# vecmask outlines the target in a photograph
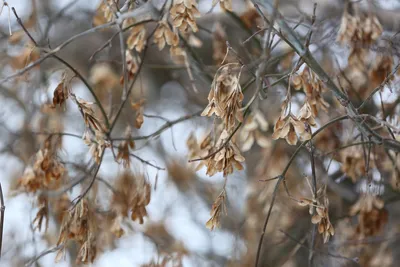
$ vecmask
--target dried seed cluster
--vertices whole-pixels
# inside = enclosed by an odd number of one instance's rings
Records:
[[[226,205],[225,203],[226,199],[226,194],[225,189],[224,189],[217,198],[213,204],[212,207],[210,215],[211,215],[211,218],[207,221],[206,226],[208,229],[212,230],[215,228],[220,226],[220,217],[223,212],[226,216]]]
[[[139,69],[139,66],[141,63],[140,57],[133,55],[133,53],[128,49],[126,49],[125,52],[126,68],[128,79],[128,81],[132,80],[135,76]],[[124,82],[124,75],[121,75],[120,80],[120,84],[123,84]]]
[[[350,148],[343,151],[342,150],[341,157],[342,164],[341,168],[344,173],[350,178],[351,178],[353,182],[356,182],[361,178],[366,175],[366,170],[365,159],[362,148],[356,147],[350,147]],[[370,155],[370,167],[374,167],[374,155]]]
[[[36,230],[41,231],[43,222],[45,221],[45,229],[46,231],[48,227],[49,217],[49,212],[48,201],[47,197],[43,194],[42,194],[38,196],[38,201],[37,205],[39,209],[32,223],[33,226],[34,224],[34,230]]]
[[[223,148],[214,155],[214,156],[207,159],[207,175],[212,176],[218,172],[223,172],[223,175],[226,176],[229,174],[233,173],[234,169],[241,170],[243,169],[242,163],[246,160],[241,154],[240,150],[232,140],[228,140],[229,138],[228,131],[224,130],[216,144],[216,147],[221,147]]]
[[[311,221],[313,224],[317,224],[318,226],[318,231],[323,237],[323,239],[324,243],[328,242],[330,237],[334,235],[335,232],[329,218],[328,208],[329,204],[328,200],[326,197],[323,204],[321,204],[319,200],[313,200],[305,198],[301,198],[298,204],[302,206],[309,206],[309,208],[310,214],[314,214],[314,208],[316,212],[317,213],[312,216]]]
[[[191,133],[188,138],[186,143],[189,151],[189,156],[188,154],[189,159],[204,158],[210,154],[212,150],[213,146],[212,141],[212,137],[211,133],[210,133],[201,139],[201,142],[198,142],[196,136],[192,133]],[[201,169],[202,167],[206,166],[207,161],[203,160],[197,165],[197,166],[195,170],[197,171]]]
[[[117,217],[124,218],[130,216],[131,220],[134,221],[138,220],[140,224],[144,224],[144,218],[147,214],[146,206],[150,203],[151,195],[151,186],[146,179],[143,174],[139,174],[135,175],[129,172],[126,172],[121,175],[118,178],[115,185],[115,189],[118,193],[113,195],[111,203],[112,210],[117,214]]]
[[[57,105],[62,106],[68,98],[70,93],[68,88],[68,84],[66,80],[66,74],[64,73],[61,81],[58,85],[54,91],[53,96],[53,106],[52,106],[54,109]]]
[[[65,252],[65,247],[69,241],[73,241],[77,243],[79,247],[78,254],[76,260],[77,263],[92,263],[97,255],[96,240],[96,217],[92,209],[92,205],[86,199],[82,199],[77,205],[64,216],[60,231],[59,237],[57,242],[57,246],[61,245],[63,248],[59,250],[55,260],[60,260]]]
[[[102,122],[97,118],[93,109],[92,108],[93,102],[88,102],[75,96],[74,94],[71,94],[72,99],[74,100],[78,107],[84,119],[85,125],[85,130],[82,138],[86,145],[90,146],[89,150],[93,158],[97,164],[100,164],[100,161],[105,148],[110,146],[109,140],[106,140],[105,133],[106,132]]]
[[[131,102],[131,105],[132,109],[136,111],[134,124],[137,129],[140,129],[144,121],[144,104],[146,103],[146,99],[142,98],[135,102]]]
[[[118,149],[117,158],[116,156],[117,161],[121,161],[122,159],[123,167],[126,168],[130,168],[130,149],[134,149],[135,147],[135,143],[131,138],[131,131],[129,127],[127,127],[125,134],[126,138],[127,139],[123,141],[118,145]]]
[[[135,19],[131,18],[124,20],[123,27],[125,28],[130,27],[129,35],[127,41],[126,40],[127,48],[127,49],[131,50],[135,49],[137,52],[141,52],[144,48],[146,44],[146,29],[144,25],[145,24],[141,24],[133,26],[131,26],[135,24]]]
[[[255,141],[261,148],[268,148],[271,144],[270,140],[262,133],[268,131],[268,123],[265,118],[263,114],[260,110],[255,110],[248,116],[243,125],[240,132],[239,139],[241,146],[241,151],[245,152],[250,150]]]
[[[59,160],[57,156],[57,143],[60,142],[60,138],[55,138],[49,137],[45,142],[44,147],[36,153],[35,161],[32,167],[28,167],[25,171],[23,175],[19,180],[19,186],[23,187],[24,191],[34,193],[39,190],[53,190],[58,188],[61,184],[61,180],[66,173],[64,166]]]
[[[166,19],[165,19],[158,21],[158,25],[156,30],[154,33],[154,43],[156,43],[160,51],[164,48],[166,44],[170,46],[174,47],[178,46],[179,42],[179,36],[177,32],[172,30],[171,29]]]
[[[274,140],[281,138],[285,138],[288,144],[292,145],[296,145],[299,138],[303,141],[311,139],[311,134],[310,130],[306,126],[304,122],[297,117],[290,113],[290,114],[283,117],[281,116],[275,124],[274,128],[274,132],[272,136]]]
[[[93,19],[93,23],[95,27],[96,26],[104,24],[113,20],[117,11],[118,11],[117,8],[119,0],[103,0],[105,1],[101,1],[96,11],[96,13]]]
[[[382,27],[378,19],[373,13],[363,14],[356,12],[351,16],[346,10],[343,15],[339,33],[337,37],[338,42],[342,44],[346,44],[350,46],[350,53],[348,57],[348,65],[345,71],[345,77],[342,79],[341,84],[356,91],[360,97],[365,98],[369,93],[373,89],[380,85],[392,71],[393,65],[393,55],[390,53],[373,52],[370,48],[379,38],[383,32]],[[355,96],[354,92],[350,91],[348,95]],[[373,64],[370,63],[373,59]],[[389,78],[392,80],[393,76]]]
[[[388,221],[388,216],[387,212],[384,208],[384,201],[377,196],[370,193],[364,193],[359,196],[358,201],[351,207],[350,212],[351,216],[358,215],[358,223],[356,229],[356,234],[362,238],[378,234],[382,231],[383,227]]]
[[[216,23],[216,25],[214,26],[212,42],[213,48],[213,58],[214,62],[216,65],[220,65],[223,61],[227,63],[231,62],[231,58],[225,58],[225,57],[227,50],[227,43],[226,45],[227,38],[226,33],[222,27],[220,23]],[[229,57],[229,53],[228,56],[226,57]]]
[[[230,65],[226,65],[221,67],[214,78],[208,98],[209,103],[201,115],[204,116],[211,116],[214,114],[218,117],[222,119],[224,124],[225,129],[229,131],[236,125],[236,121],[243,122],[243,115],[241,108],[243,97],[238,75],[234,75],[231,70]]]
[[[303,90],[306,96],[306,99],[297,116],[291,112],[291,99],[290,86],[287,95],[282,104],[282,109],[281,114],[274,126],[274,132],[272,136],[273,139],[285,138],[288,144],[293,145],[297,144],[298,138],[302,141],[309,140],[312,136],[311,127],[316,127],[316,118],[320,109],[327,111],[329,104],[323,99],[322,94],[324,87],[322,82],[314,72],[310,70],[308,66],[305,66],[301,72],[290,75],[290,84],[297,90]]]
[[[212,5],[213,6],[214,6],[219,2],[221,9],[224,10],[232,11],[232,0],[213,0]]]
[[[321,109],[325,111],[329,108],[329,104],[323,99],[322,94],[326,89],[322,81],[318,77],[307,65],[300,74],[295,74],[291,76],[291,82],[293,86],[296,90],[303,90],[307,97],[306,101],[311,108],[312,114],[315,118],[318,114],[318,111]]]
[[[349,14],[346,10],[343,15],[337,39],[337,41],[343,44],[346,43],[351,45],[358,44],[368,46],[379,38],[382,33],[382,27],[379,21],[375,15],[370,14],[363,16],[357,14],[353,15]]]
[[[172,8],[170,9],[170,13],[172,20],[172,25],[183,33],[187,32],[191,29],[193,32],[197,32],[198,28],[195,19],[197,17],[201,15],[197,8],[197,4],[195,0],[174,0]]]
[[[214,78],[208,98],[209,103],[201,115],[204,116],[210,116],[214,115],[222,120],[223,129],[216,143],[216,147],[211,147],[209,152],[213,155],[207,159],[206,165],[207,167],[207,174],[211,176],[218,172],[223,172],[224,177],[233,172],[233,167],[239,170],[244,169],[241,164],[244,160],[233,138],[234,133],[234,129],[238,122],[243,122],[243,114],[241,110],[243,96],[239,82],[239,75],[235,75],[231,72],[230,65],[226,65],[221,67]]]

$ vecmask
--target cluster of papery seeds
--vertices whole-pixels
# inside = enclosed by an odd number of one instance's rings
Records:
[[[306,96],[306,101],[311,108],[312,114],[315,118],[318,114],[318,111],[321,109],[325,111],[329,108],[329,104],[323,99],[322,93],[326,90],[322,81],[318,77],[315,73],[306,66],[301,73],[292,75],[291,80],[293,87],[297,90],[303,90]]]
[[[232,0],[213,0],[212,5],[214,6],[219,2],[221,9],[224,10],[232,11]]]
[[[44,147],[36,153],[35,161],[32,167],[27,168],[22,176],[19,181],[19,185],[23,187],[24,191],[33,193],[39,190],[51,190],[56,189],[60,186],[61,179],[66,173],[64,166],[57,157],[57,152],[58,148],[54,142],[59,142],[60,138],[55,138],[49,137],[45,142]]]
[[[137,52],[141,52],[143,49],[146,43],[146,28],[145,30],[144,24],[135,25],[135,21],[133,18],[129,18],[124,21],[124,28],[126,28],[130,27],[130,33],[128,38],[126,42],[127,46],[128,49],[131,50],[135,49]],[[136,26],[131,26],[134,25]]]
[[[299,138],[303,141],[311,139],[311,130],[310,126],[316,127],[315,117],[313,116],[311,107],[307,101],[300,110],[298,116],[296,116],[290,112],[286,116],[284,111],[282,112],[278,120],[275,124],[274,128],[274,132],[272,136],[273,139],[285,138],[288,144],[292,145],[296,145]],[[283,111],[287,108],[288,107],[283,107]]]
[[[382,27],[378,19],[374,14],[370,14],[363,16],[356,14],[352,15],[346,10],[343,15],[337,39],[337,41],[343,44],[345,43],[356,46],[358,44],[361,46],[368,46],[372,43],[378,39],[382,32]]]
[[[170,10],[170,14],[172,19],[172,23],[174,27],[178,29],[182,32],[187,32],[190,27],[193,32],[197,32],[198,28],[196,23],[195,18],[199,16],[200,14],[197,8],[197,4],[195,0],[174,0],[172,8]]]
[[[117,12],[118,0],[103,0],[105,1],[101,1],[96,11],[96,13],[93,20],[93,24],[96,26],[104,24],[111,21],[115,18],[115,13]]]
[[[351,207],[350,212],[351,216],[358,215],[358,222],[356,230],[356,234],[361,238],[375,235],[381,232],[381,231],[388,220],[388,214],[384,207],[384,201],[377,196],[373,194],[369,193],[360,194],[358,201]]]
[[[361,14],[355,11],[351,14],[346,10],[343,15],[339,32],[336,40],[342,45],[347,44],[350,48],[350,53],[348,59],[348,65],[346,73],[346,80],[350,80],[352,83],[348,86],[352,86],[358,93],[362,97],[366,97],[368,91],[380,85],[392,71],[393,65],[393,55],[387,52],[379,52],[375,55],[370,48],[375,42],[377,42],[383,31],[382,27],[378,19],[373,13]],[[373,64],[370,64],[373,56]],[[391,75],[390,79],[394,79]]]
[[[85,124],[86,128],[82,137],[86,145],[90,146],[90,152],[97,164],[100,164],[100,161],[106,147],[110,146],[109,140],[106,140],[105,134],[106,130],[101,121],[97,118],[93,109],[92,108],[93,102],[88,102],[75,96],[75,95],[71,94],[72,99],[75,101],[84,119]]]
[[[235,133],[239,123],[243,123],[242,103],[243,99],[243,95],[239,81],[240,75],[233,72],[231,66],[236,64],[226,64],[219,69],[216,74],[212,83],[208,98],[209,103],[201,115],[210,117],[214,115],[222,121],[216,128],[213,134],[208,134],[199,144],[193,134],[189,137],[187,143],[189,150],[189,156],[191,159],[196,158],[202,160],[195,170],[199,170],[203,166],[207,167],[207,175],[212,176],[221,171],[225,177],[232,173],[234,169],[243,170],[242,164],[245,160],[235,142]],[[225,187],[212,206],[211,217],[206,226],[212,230],[220,224],[220,215],[225,212],[225,204],[226,194]],[[254,129],[249,129],[248,134],[252,133]]]
[[[224,65],[226,66],[222,66],[215,76],[211,88],[208,98],[209,103],[201,115],[204,116],[211,116],[214,114],[218,117],[222,119],[224,123],[224,128],[229,131],[236,125],[236,121],[243,122],[243,115],[241,109],[242,102],[243,100],[243,96],[239,82],[239,76],[232,73],[232,70],[229,65]]]
[[[233,167],[234,167],[240,170],[243,168],[241,164],[244,160],[233,138],[234,133],[234,129],[238,122],[243,122],[243,114],[241,110],[242,104],[243,96],[239,82],[239,75],[233,74],[229,65],[221,67],[215,76],[208,98],[209,103],[201,115],[204,116],[210,116],[214,115],[222,120],[223,124],[223,129],[216,143],[216,147],[211,148],[210,152],[215,154],[207,159],[207,174],[211,176],[218,172],[222,171],[225,176],[233,172]],[[215,149],[219,149],[219,151],[214,153]]]
[[[61,186],[66,174],[66,170],[63,164],[59,160],[57,156],[57,151],[62,138],[49,137],[45,142],[44,147],[37,152],[35,157],[35,161],[32,167],[26,168],[24,174],[18,181],[18,185],[24,192],[33,193],[40,191],[54,190],[59,188]],[[40,193],[37,197],[39,210],[32,224],[35,225],[35,229],[41,231],[43,222],[45,221],[45,230],[47,229],[48,223],[48,199],[44,194]]]
[[[147,215],[146,206],[150,203],[151,195],[151,186],[146,179],[143,174],[139,174],[135,175],[129,172],[126,172],[119,176],[116,182],[115,189],[118,193],[113,194],[111,205],[112,211],[116,214],[116,218],[114,220],[112,230],[117,237],[121,236],[124,232],[120,225],[120,221],[124,218],[130,216],[131,220],[134,221],[138,220],[140,224],[144,224],[144,219]]]
[[[330,221],[329,216],[328,209],[329,203],[327,198],[325,198],[325,200],[323,204],[321,204],[318,200],[314,200],[314,201],[306,198],[302,198],[298,203],[299,205],[304,206],[309,206],[309,210],[310,214],[314,214],[311,219],[312,224],[317,224],[318,228],[318,232],[323,236],[323,239],[324,243],[328,242],[330,237],[334,235],[334,229]],[[315,208],[316,214],[314,211]]]
[[[327,111],[329,104],[323,99],[322,94],[324,87],[322,82],[313,71],[306,66],[301,73],[291,75],[290,84],[297,90],[302,89],[306,96],[306,100],[300,110],[298,115],[296,116],[291,112],[290,97],[290,91],[282,106],[282,111],[280,116],[274,127],[273,139],[285,138],[288,144],[293,145],[297,144],[299,137],[301,141],[303,141],[311,139],[311,127],[316,127],[316,118],[320,109]]]
[[[95,216],[88,200],[82,199],[73,209],[67,212],[66,216],[64,216],[57,245],[63,247],[58,252],[56,259],[60,260],[65,252],[65,247],[69,241],[75,241],[79,247],[79,251],[76,259],[77,263],[86,263],[93,262],[96,256],[97,251],[96,244],[96,227]]]

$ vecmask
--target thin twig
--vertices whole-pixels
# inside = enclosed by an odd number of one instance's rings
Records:
[[[357,260],[349,258],[342,256],[329,253],[327,253],[319,251],[313,249],[308,247],[299,241],[295,238],[294,238],[290,235],[282,230],[278,230],[281,232],[287,237],[298,244],[310,251],[320,254],[329,256],[335,258],[342,259],[350,261],[354,263],[357,263]]]
[[[64,245],[62,244],[60,245],[59,245],[50,249],[45,250],[42,252],[37,256],[31,260],[27,263],[26,262],[25,266],[28,267],[32,265],[36,262],[41,258],[47,255],[58,251],[64,247]]]
[[[333,150],[323,154],[323,156],[327,156],[333,154],[334,154],[341,150],[354,146],[370,144],[372,143],[369,141],[365,141],[363,142],[357,142],[345,145],[337,148]]]
[[[313,199],[316,200],[317,198],[317,191],[318,193],[317,186],[317,182],[315,164],[315,160],[314,156],[315,148],[312,141],[310,141],[310,157],[312,173],[312,181],[313,189],[312,187],[313,195]],[[311,250],[310,250],[308,266],[310,267],[312,266],[313,252],[315,244],[315,239],[317,230],[316,225],[317,224],[313,224],[312,230],[311,245]],[[312,216],[314,215],[316,211],[315,206],[312,209]],[[316,201],[315,203],[314,201],[314,205],[317,205]]]
[[[88,186],[73,202],[74,203],[70,209],[71,210],[73,210],[77,205],[86,195],[90,190],[94,184],[96,180],[96,177],[100,169],[103,159],[105,152],[105,148],[103,148],[100,157],[99,164],[98,164],[96,169],[95,170],[91,180]]]
[[[270,216],[271,216],[272,209],[274,205],[276,198],[279,186],[281,182],[284,178],[283,176],[277,176],[279,177],[278,180],[275,185],[274,190],[272,194],[272,197],[268,212],[264,223],[262,233],[261,233],[259,241],[257,250],[255,263],[255,267],[258,267],[259,260],[260,260],[262,244],[263,244],[263,241],[266,231]]]
[[[2,245],[3,237],[3,228],[4,224],[5,206],[3,194],[1,182],[0,183],[0,260],[1,258]]]
[[[110,139],[114,141],[131,140],[135,140],[133,141],[139,140],[143,140],[151,138],[154,138],[158,136],[166,130],[172,126],[178,123],[183,122],[187,120],[191,119],[200,115],[201,113],[201,111],[188,115],[183,116],[175,120],[170,120],[172,121],[167,122],[157,130],[154,132],[148,135],[139,136],[126,138],[127,137],[119,138],[112,138]]]
[[[148,165],[158,170],[165,170],[165,168],[161,167],[158,166],[153,164],[148,161],[147,161],[136,155],[132,153],[129,154],[129,155],[143,163]]]
[[[397,65],[390,74],[387,75],[387,76],[382,83],[373,90],[370,94],[361,104],[357,109],[358,110],[362,109],[372,98],[375,94],[376,93],[382,89],[392,78],[397,72],[399,70],[400,66],[400,64],[397,64]]]

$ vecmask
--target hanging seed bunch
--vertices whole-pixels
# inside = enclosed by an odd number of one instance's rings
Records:
[[[345,70],[346,76],[341,83],[350,88],[354,88],[360,97],[365,98],[371,90],[382,84],[391,72],[393,68],[393,56],[391,52],[375,52],[370,49],[378,40],[383,31],[382,27],[378,19],[373,13],[363,14],[354,9],[351,15],[348,7],[343,14],[340,29],[337,38],[338,42],[343,45],[346,44],[350,47],[350,53],[348,57],[348,65]],[[390,76],[388,81],[393,80],[394,76]],[[350,95],[353,96],[354,92],[350,91]],[[371,65],[371,59],[373,63]],[[348,4],[352,7],[353,5]]]
[[[198,158],[203,158],[207,156],[212,153],[213,145],[212,140],[213,142],[212,134],[210,133],[205,136],[198,143],[196,136],[192,133],[191,133],[188,138],[186,143],[189,151],[189,155],[188,156],[190,160]],[[207,165],[207,161],[202,159],[195,169],[195,171],[198,171],[203,167]]]
[[[224,147],[207,160],[207,174],[211,176],[218,172],[223,172],[225,176],[233,172],[233,166],[239,170],[244,169],[241,164],[244,160],[237,146],[233,137],[234,129],[238,122],[243,122],[243,114],[241,110],[242,104],[243,96],[239,82],[240,73],[236,75],[231,72],[231,64],[227,64],[220,68],[214,78],[208,98],[209,103],[201,115],[204,116],[210,116],[214,115],[222,120],[223,129],[219,138],[216,144],[215,150],[223,146]]]
[[[18,182],[18,186],[21,187],[24,192],[33,193],[40,191],[56,190],[61,186],[65,179],[63,179],[66,175],[66,170],[63,164],[59,160],[57,156],[57,152],[60,147],[61,138],[59,137],[49,136],[44,143],[44,147],[37,152],[35,156],[33,167],[26,168],[23,175]],[[37,197],[37,204],[39,209],[32,223],[34,230],[40,231],[43,229],[47,232],[49,215],[49,207],[47,195],[41,193]]]
[[[131,106],[134,111],[135,109],[135,119],[134,124],[135,128],[140,129],[144,121],[144,106],[146,102],[146,98],[142,98],[135,102],[131,102]]]
[[[213,50],[213,58],[215,65],[219,65],[223,62],[224,62],[228,63],[233,62],[233,58],[229,53],[226,57],[227,45],[227,36],[225,31],[220,23],[216,23],[213,29],[213,36],[212,40]]]
[[[207,221],[206,226],[208,229],[212,230],[215,228],[220,227],[220,218],[222,214],[226,214],[226,203],[225,205],[226,197],[226,193],[225,188],[220,194],[215,201],[212,206],[211,213],[210,211],[211,218]]]
[[[56,258],[57,261],[61,259],[65,253],[65,250],[70,241],[74,241],[78,246],[79,248],[76,260],[77,263],[93,263],[97,253],[96,242],[96,233],[97,229],[96,224],[96,217],[92,206],[87,199],[82,199],[73,209],[67,212],[63,219],[58,240],[56,245],[63,247],[58,252]]]
[[[174,0],[172,7],[170,10],[170,15],[172,19],[172,23],[173,27],[179,29],[183,33],[187,32],[191,29],[193,32],[197,32],[198,28],[195,19],[197,17],[201,15],[197,8],[197,4],[195,0]]]
[[[223,121],[225,130],[230,131],[236,125],[236,121],[243,122],[243,114],[241,110],[243,98],[241,87],[239,81],[240,76],[232,73],[231,64],[221,67],[214,78],[208,97],[209,103],[202,113],[201,115],[210,117],[214,114]]]
[[[311,138],[311,130],[309,126],[316,126],[314,119],[311,115],[309,118],[303,116],[310,114],[303,111],[297,116],[296,116],[290,112],[287,116],[282,113],[278,120],[275,124],[272,139],[276,140],[280,138],[285,138],[288,144],[292,145],[296,145],[299,138],[301,141],[310,140]],[[313,123],[315,124],[309,124],[309,122]]]
[[[46,232],[48,228],[49,216],[48,198],[44,195],[46,194],[42,194],[38,196],[37,204],[39,209],[32,223],[33,227],[34,226],[33,230],[37,230],[40,232],[42,229],[43,222],[45,222],[44,228]]]
[[[97,118],[93,109],[92,108],[93,102],[89,102],[77,97],[75,97],[72,93],[73,99],[75,101],[84,119],[85,124],[86,128],[86,132],[90,129],[91,129],[95,132],[104,133],[105,131],[102,122]]]
[[[322,94],[326,89],[322,81],[318,77],[315,73],[306,66],[301,73],[292,75],[291,78],[291,83],[296,90],[303,90],[306,96],[306,101],[311,108],[314,117],[318,116],[318,111],[321,109],[325,111],[329,108],[329,104],[323,98]]]
[[[172,30],[169,24],[167,16],[166,15],[163,19],[158,22],[158,25],[154,34],[154,43],[156,43],[160,52],[166,45],[170,45],[170,55],[173,61],[177,64],[184,63],[186,58],[186,54],[185,50],[179,47],[179,39],[178,28],[174,27]]]
[[[69,86],[66,79],[66,74],[65,72],[62,76],[62,79],[55,89],[53,93],[52,108],[56,108],[57,105],[61,106],[60,107],[64,105],[65,101],[67,100],[70,93]]]
[[[216,144],[217,149],[218,148],[223,146],[223,148],[219,151],[212,157],[208,159],[206,164],[207,168],[207,175],[212,176],[218,172],[223,172],[223,175],[226,176],[233,173],[234,168],[238,170],[242,170],[243,166],[242,164],[245,160],[235,142],[231,140],[228,141],[229,136],[228,131],[224,130]]]
[[[311,127],[316,127],[316,118],[319,109],[327,110],[330,104],[326,103],[321,95],[324,87],[322,83],[316,75],[306,66],[300,74],[293,74],[290,78],[290,84],[297,90],[303,89],[306,96],[306,100],[299,111],[297,116],[291,112],[291,100],[290,87],[289,85],[288,93],[281,106],[282,111],[280,116],[275,124],[272,138],[274,139],[285,138],[288,144],[292,145],[296,145],[299,138],[301,141],[310,140],[312,136]]]
[[[384,201],[376,195],[369,193],[361,193],[358,200],[351,208],[350,211],[351,216],[358,215],[358,223],[356,229],[356,233],[359,237],[363,238],[376,235],[382,231],[383,227],[388,221],[388,212],[384,208]]]
[[[297,203],[301,206],[308,206],[310,214],[313,214],[311,221],[312,223],[317,225],[318,227],[318,232],[322,235],[324,243],[328,242],[330,237],[334,235],[335,232],[329,218],[329,212],[328,208],[329,206],[329,202],[327,198],[324,198],[324,200],[323,204],[317,199],[318,200],[313,200],[306,198],[301,198],[299,202]],[[316,212],[314,215],[314,210],[314,208]]]
[[[24,174],[19,180],[18,184],[26,192],[34,193],[39,190],[52,190],[56,189],[61,185],[62,179],[66,173],[65,167],[59,160],[57,156],[58,145],[57,144],[62,139],[59,137],[54,137],[50,136],[44,143],[44,147],[37,152],[34,159],[34,163],[32,167],[26,168]]]
[[[393,58],[395,58],[391,55],[386,55],[378,54],[376,57],[374,62],[369,70],[369,76],[371,83],[370,87],[375,88],[385,81],[386,77],[388,77],[392,71],[394,64]],[[394,75],[392,75],[389,79],[390,81],[394,79]]]
[[[156,43],[160,52],[167,45],[175,47],[178,46],[179,42],[179,36],[177,32],[172,30],[169,25],[166,17],[163,18],[163,19],[158,22],[158,24],[157,28],[154,33],[154,43]]]
[[[216,6],[216,5],[219,1],[219,4],[221,8],[221,9],[225,11],[225,10],[232,11],[232,0],[213,0],[212,5],[212,6]]]
[[[371,13],[369,14],[360,16],[357,12],[353,15],[348,12],[348,10],[345,10],[344,14],[343,14],[340,27],[337,38],[337,41],[342,44],[348,44],[354,47],[359,46],[369,46],[379,38],[382,33],[382,27],[377,17]]]
[[[96,11],[96,13],[93,19],[93,24],[94,26],[98,26],[114,20],[115,16],[114,14],[118,11],[117,8],[119,0],[102,0],[99,5]]]
[[[192,168],[185,163],[180,160],[176,159],[172,159],[167,165],[168,175],[171,180],[177,187],[180,191],[185,192],[192,188],[193,182],[195,182],[195,174]]]
[[[342,164],[341,168],[344,173],[350,178],[351,178],[354,183],[358,181],[359,179],[367,174],[366,172],[365,159],[362,148],[356,147],[350,147],[350,148],[342,151],[341,154],[341,158]],[[370,167],[374,167],[374,156],[372,153],[370,156]]]
[[[123,24],[123,28],[124,28],[130,27],[129,34],[129,38],[128,36],[126,43],[128,51],[129,50],[133,50],[134,48],[137,52],[141,52],[146,44],[146,29],[144,25],[145,24],[141,24],[133,26],[131,26],[135,24],[135,19],[131,18],[125,20]]]
[[[369,52],[368,50],[371,45],[381,36],[382,32],[382,27],[379,21],[375,15],[371,14],[361,16],[357,13],[354,15],[350,15],[346,10],[343,16],[342,21],[338,35],[337,39],[340,44],[347,44],[350,46],[351,50],[348,60],[350,65],[359,70],[363,70],[367,64],[368,56]]]
[[[147,214],[146,206],[150,203],[151,195],[151,186],[143,174],[134,174],[127,171],[118,177],[115,185],[115,189],[118,193],[113,195],[111,202],[111,206],[113,211],[117,214],[117,218],[125,218],[129,216],[133,222],[134,221],[138,220],[140,224],[144,224],[144,218]]]
[[[105,148],[110,146],[109,140],[106,140],[105,133],[106,132],[102,122],[97,117],[92,107],[93,103],[92,102],[88,102],[75,96],[74,94],[71,94],[71,98],[75,101],[84,119],[85,126],[85,130],[82,138],[86,145],[90,146],[89,150],[93,158],[97,164],[100,164],[101,155],[102,155]]]
[[[268,148],[271,144],[270,140],[262,133],[268,131],[268,123],[265,118],[263,114],[260,110],[255,110],[249,115],[241,129],[239,136],[239,140],[241,144],[241,151],[244,152],[249,151],[255,142],[262,148]]]
[[[126,140],[122,141],[118,146],[117,161],[122,161],[124,169],[125,168],[130,168],[130,149],[134,149],[135,147],[135,143],[131,138],[131,130],[129,126],[128,126],[125,132],[125,134]]]
[[[137,56],[132,54],[132,52],[128,49],[126,49],[125,54],[126,65],[127,71],[128,81],[132,80],[135,76],[139,69],[139,66],[141,63],[140,57]],[[120,84],[123,84],[124,82],[124,76],[123,74],[120,78]]]
[[[40,51],[33,43],[29,42],[28,42],[20,52],[18,55],[8,57],[7,60],[8,60],[8,64],[15,70],[19,70],[24,68],[30,64],[31,63],[37,61],[40,57]],[[38,68],[38,65],[37,67],[34,68]]]

